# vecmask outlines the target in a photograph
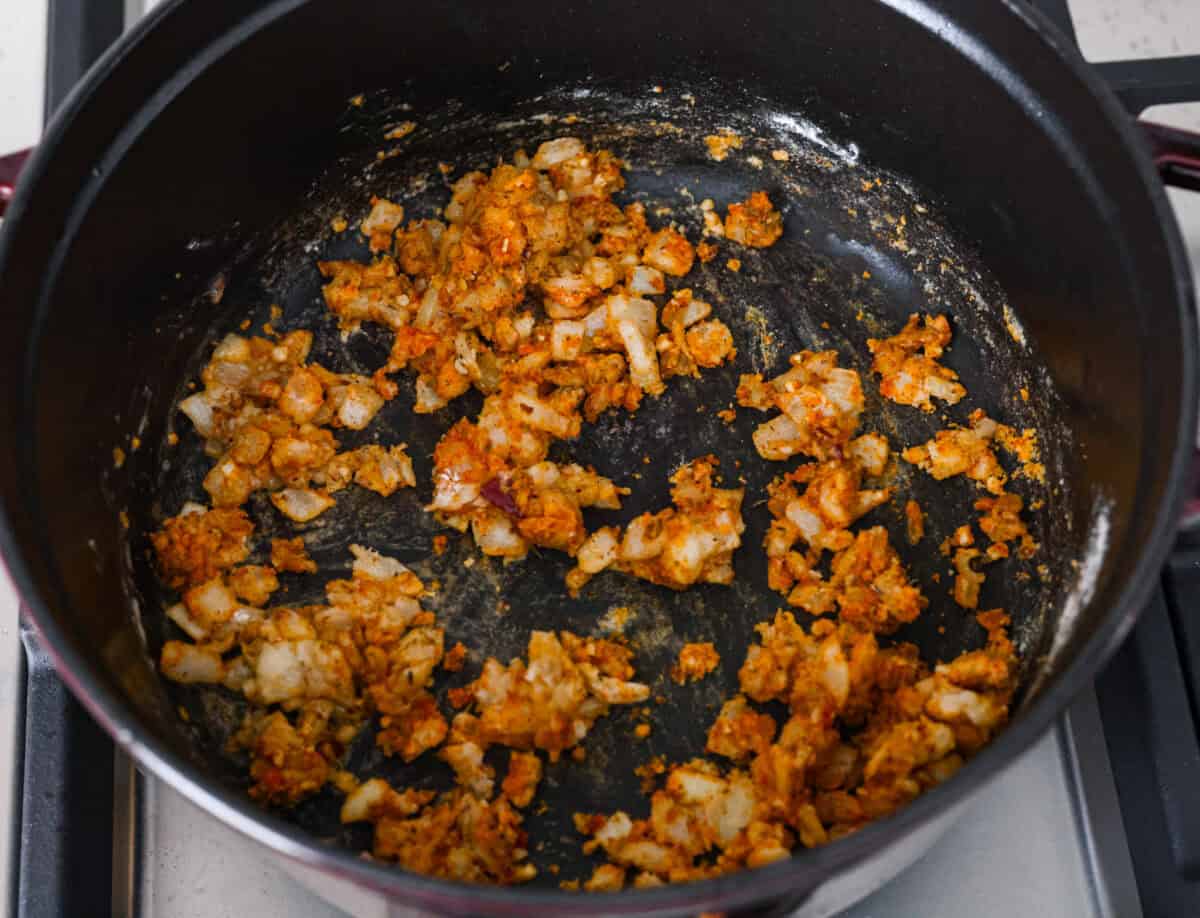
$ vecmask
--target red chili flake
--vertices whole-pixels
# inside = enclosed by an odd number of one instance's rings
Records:
[[[502,480],[497,476],[492,478],[483,485],[480,492],[481,496],[499,509],[511,516],[518,517],[522,515],[514,499],[505,489]]]

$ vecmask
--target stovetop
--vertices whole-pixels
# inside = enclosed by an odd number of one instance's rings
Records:
[[[878,892],[841,914],[841,918],[901,917],[948,918],[1030,915],[1082,918],[1140,918],[1142,913],[1111,778],[1094,693],[1083,696],[1059,725],[970,803],[957,824],[912,868]],[[234,833],[160,782],[142,778],[125,801],[132,801],[135,833],[126,836],[134,867],[128,887],[115,890],[123,915],[210,918],[217,902],[222,914],[263,918],[400,918],[404,910],[346,885],[336,885],[264,853],[262,848]]]
[[[1164,581],[1134,634],[1105,673],[1039,742],[969,802],[959,821],[914,867],[842,915],[846,918],[1035,915],[1128,918],[1200,914],[1200,887],[1185,878],[1200,874],[1200,729],[1200,676],[1186,661],[1200,661],[1200,627],[1184,613],[1200,602],[1200,544],[1183,543],[1164,574]],[[13,913],[25,917],[104,914],[185,918],[219,915],[302,918],[397,917],[406,911],[349,887],[335,887],[232,831],[160,782],[140,774],[66,692],[32,639],[23,660],[17,638],[15,593],[0,573],[0,726],[0,785],[0,814],[9,805],[14,837],[0,836],[0,879]],[[1193,0],[1070,0],[1074,28],[1090,60],[1200,53],[1200,5]],[[49,32],[45,83],[48,108],[59,101],[84,67],[144,5],[136,0],[46,0],[47,17],[23,25]],[[1200,195],[1171,194],[1196,267],[1200,269]],[[1158,120],[1200,130],[1199,104],[1156,114]],[[0,53],[0,85],[11,63]],[[1062,12],[1064,0],[1036,0]],[[3,773],[16,762],[14,781]]]

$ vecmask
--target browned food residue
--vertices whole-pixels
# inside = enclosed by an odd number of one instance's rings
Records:
[[[678,660],[671,672],[671,679],[681,685],[702,679],[715,669],[720,664],[720,656],[712,642],[688,643],[681,649]]]

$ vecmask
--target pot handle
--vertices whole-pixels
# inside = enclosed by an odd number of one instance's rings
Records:
[[[1148,107],[1200,101],[1200,54],[1158,58],[1108,61],[1092,65],[1131,115],[1138,118]]]
[[[14,194],[16,182],[21,170],[32,151],[28,148],[17,152],[0,157],[0,219],[4,216],[5,211]]]
[[[1181,129],[1146,120],[1140,117],[1145,110],[1153,106],[1200,101],[1200,54],[1156,59],[1102,62],[1093,66],[1132,116],[1145,136],[1155,163],[1165,184],[1193,191],[1200,191],[1200,133]]]
[[[1200,191],[1200,134],[1139,119],[1138,124],[1144,133],[1149,144],[1153,158],[1165,184],[1194,191]]]
[[[1142,112],[1153,106],[1200,101],[1200,55],[1183,55],[1160,58],[1105,61],[1091,65],[1138,123],[1148,140],[1153,157],[1165,184],[1200,192],[1200,134],[1169,127],[1141,119]],[[1069,0],[1028,0],[1029,5],[1037,10],[1080,51]]]

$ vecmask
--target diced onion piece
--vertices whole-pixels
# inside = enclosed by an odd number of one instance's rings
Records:
[[[743,778],[742,780],[731,780],[719,807],[715,826],[718,844],[722,846],[728,845],[751,822],[757,800],[752,784]]]
[[[619,891],[623,888],[625,880],[625,868],[612,864],[601,864],[595,868],[591,877],[585,882],[583,889],[588,892],[614,892]]]
[[[317,413],[326,399],[323,386],[315,373],[305,368],[299,368],[289,377],[283,393],[278,401],[279,410],[298,424],[309,422]]]
[[[338,420],[344,426],[352,430],[360,430],[366,427],[384,404],[384,400],[373,387],[360,383],[353,383],[347,387],[337,413]]]
[[[166,610],[166,616],[177,625],[194,640],[200,641],[208,637],[208,629],[189,614],[186,606],[182,603],[176,603]]]
[[[582,275],[571,274],[552,278],[542,283],[547,313],[552,318],[573,318],[583,314],[586,310],[587,301],[600,290]]]
[[[439,302],[439,291],[437,287],[430,286],[423,295],[413,324],[416,328],[426,329],[432,327],[441,313]]]
[[[561,480],[562,474],[559,467],[556,463],[548,461],[537,462],[524,471],[536,489],[540,490],[554,486]]]
[[[645,295],[662,294],[665,290],[665,281],[662,271],[646,265],[639,265],[634,269],[627,285],[629,290],[634,293]]]
[[[617,811],[611,815],[602,827],[593,833],[593,838],[602,845],[607,846],[622,841],[630,835],[633,829],[633,825],[629,816],[624,811]]]
[[[824,641],[821,648],[822,666],[821,676],[823,683],[833,697],[838,707],[843,707],[849,697],[851,678],[850,669],[839,639],[835,636]]]
[[[585,330],[584,322],[563,319],[555,322],[552,329],[551,340],[551,354],[554,359],[560,361],[570,361],[575,359],[581,351]]]
[[[718,319],[694,323],[686,332],[686,343],[692,357],[699,366],[709,368],[718,366],[733,354],[734,350],[732,334],[726,325]]]
[[[657,354],[654,348],[652,340],[648,340],[631,321],[621,320],[617,325],[619,335],[628,356],[631,380],[646,392],[655,395],[661,394],[664,389],[659,370]]]
[[[352,570],[355,575],[361,576],[380,581],[385,581],[409,573],[409,569],[401,561],[385,556],[374,550],[358,544],[350,544],[350,550],[354,558]]]
[[[450,743],[442,749],[440,756],[453,769],[458,783],[466,788],[477,797],[485,800],[490,798],[494,789],[494,775],[491,768],[484,763],[482,748],[475,742]]]
[[[886,466],[890,451],[888,441],[881,434],[867,433],[848,443],[847,451],[860,465],[867,474],[876,477],[882,475]]]
[[[313,699],[348,700],[353,697],[353,685],[350,670],[339,648],[322,641],[306,639],[265,644],[260,652],[254,669],[258,700],[268,704],[288,700]]]
[[[439,395],[433,385],[423,377],[418,377],[415,388],[416,394],[414,409],[415,413],[433,413],[446,405],[447,401]]]
[[[225,584],[222,579],[218,577],[192,588],[185,593],[183,599],[189,613],[203,621],[214,623],[227,621],[233,614],[238,605],[236,596]]]
[[[179,409],[188,417],[199,434],[208,439],[215,434],[213,407],[206,392],[201,392],[187,397],[179,403]]]
[[[253,672],[248,662],[244,656],[239,656],[226,665],[226,669],[222,684],[225,688],[235,692],[242,692],[246,684],[252,676]]]
[[[288,488],[271,495],[271,501],[278,510],[290,519],[297,522],[309,522],[333,506],[336,501],[326,493],[306,488]]]
[[[787,414],[781,414],[771,420],[760,425],[755,431],[752,438],[757,450],[762,457],[769,460],[778,460],[787,459],[799,451],[801,431]]]
[[[513,403],[520,408],[519,417],[527,424],[536,429],[544,431],[559,439],[567,439],[578,434],[578,421],[560,412],[528,391],[516,391],[512,397]]]
[[[240,391],[248,382],[252,374],[252,369],[248,364],[228,361],[220,361],[214,360],[206,369],[206,378],[209,392],[212,393],[214,389]]]
[[[608,704],[635,704],[646,700],[649,696],[649,687],[645,684],[621,680],[614,677],[601,675],[593,665],[581,664],[580,668],[588,682],[588,689],[596,697]]]
[[[519,316],[513,322],[514,327],[519,337],[525,339],[530,337],[537,322],[532,314],[527,313]]]
[[[160,661],[162,671],[166,677],[174,681],[187,684],[199,683],[208,684],[221,682],[225,675],[225,666],[219,653],[211,649],[177,641],[168,641],[163,645]]]
[[[859,374],[853,370],[841,368],[834,368],[829,370],[826,379],[820,386],[820,390],[840,411],[857,415],[862,409],[863,399]]]
[[[604,331],[606,327],[608,318],[608,310],[607,305],[603,305],[594,309],[584,317],[583,322],[587,336],[594,337]]]
[[[995,435],[998,429],[998,423],[994,420],[984,415],[973,422],[971,429],[979,438],[986,440],[992,439]]]
[[[799,529],[802,536],[806,542],[811,543],[824,531],[825,525],[818,515],[810,509],[800,500],[789,502],[786,508],[786,515],[788,520]]]
[[[389,450],[387,463],[390,471],[393,467],[402,485],[409,487],[416,487],[417,481],[411,458],[404,450],[403,446],[393,447]]]
[[[215,507],[236,507],[246,502],[254,488],[254,478],[248,469],[231,460],[225,460],[213,466],[203,480],[203,487],[209,494]]]
[[[724,790],[725,782],[719,777],[688,766],[680,766],[671,772],[666,788],[667,792],[685,804],[693,805],[706,803],[718,798]]]
[[[387,233],[393,232],[404,220],[404,208],[400,205],[382,198],[376,198],[371,211],[361,224],[362,233],[369,236],[378,232]]]
[[[251,359],[252,353],[249,340],[239,335],[229,334],[220,341],[214,349],[212,356],[212,361],[219,361],[239,363],[244,363]]]
[[[658,519],[648,514],[644,514],[631,521],[627,527],[618,552],[622,561],[641,561],[656,557],[661,554],[666,543],[666,536]]]
[[[646,871],[657,873],[665,873],[670,870],[679,857],[668,847],[648,839],[641,839],[622,846],[620,856],[634,866]]]
[[[608,321],[614,329],[623,321],[627,321],[634,325],[642,336],[650,340],[657,334],[657,310],[655,304],[649,300],[618,295],[607,297],[605,303]]]
[[[591,284],[600,289],[607,289],[616,284],[618,278],[616,270],[610,261],[601,257],[593,256],[585,261],[582,270],[582,274]]]
[[[618,530],[614,527],[602,527],[588,536],[577,552],[576,560],[579,568],[589,575],[598,573],[616,562],[618,554]]]
[[[952,405],[961,400],[965,393],[964,387],[955,382],[934,374],[930,374],[923,381],[926,392],[931,396]]]
[[[661,565],[675,583],[693,583],[698,579],[706,560],[717,550],[712,535],[693,529],[668,541],[664,547],[661,557]]]
[[[539,170],[546,170],[566,161],[579,156],[585,152],[585,145],[581,140],[571,137],[563,137],[542,143],[538,148],[531,162],[533,168]]]
[[[479,497],[480,485],[475,482],[463,480],[454,470],[450,469],[438,474],[435,480],[435,492],[429,507],[430,511],[456,511],[465,508]]]
[[[707,302],[699,300],[691,300],[683,309],[679,315],[679,320],[685,328],[690,326],[708,317],[712,311],[711,305]]]
[[[476,515],[472,520],[471,526],[474,539],[485,555],[513,558],[524,557],[528,550],[528,545],[519,533],[513,521],[505,514],[498,510],[492,510]]]
[[[965,720],[977,727],[989,728],[996,725],[1003,713],[999,705],[990,697],[967,689],[955,688],[945,688],[933,695],[925,705],[926,712],[936,719],[953,723]]]
[[[643,262],[668,274],[681,277],[689,272],[694,260],[694,252],[690,243],[677,231],[668,227],[655,232],[649,239],[642,256]]]
[[[392,790],[385,779],[379,778],[373,778],[362,783],[349,794],[344,801],[340,811],[340,821],[345,824],[369,820],[372,810],[382,805]]]
[[[264,614],[263,610],[258,608],[245,606],[239,606],[234,612],[230,620],[233,625],[239,629],[244,628],[251,624],[262,621]]]

